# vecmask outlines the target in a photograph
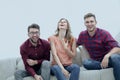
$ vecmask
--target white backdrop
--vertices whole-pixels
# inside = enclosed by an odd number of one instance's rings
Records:
[[[98,23],[97,26],[101,28],[105,29],[110,32],[113,36],[114,38],[120,31],[120,0],[0,0],[0,59],[11,57],[15,57],[20,56],[19,50],[19,46],[28,38],[27,33],[27,28],[29,24],[35,23],[39,24],[41,29],[41,38],[47,39],[49,36],[53,35],[56,29],[57,23],[60,18],[66,18],[69,20],[73,34],[76,38],[77,38],[80,32],[85,29],[83,17],[86,13],[91,12],[95,14],[97,18]]]

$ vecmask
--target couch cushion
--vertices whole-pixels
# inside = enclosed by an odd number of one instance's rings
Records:
[[[103,80],[99,77],[101,77],[100,74],[100,70],[87,70],[83,67],[80,67],[80,69],[79,80]],[[51,76],[51,80],[57,80],[55,76]]]
[[[115,80],[114,77],[113,72],[113,68],[109,68],[105,69],[102,69],[100,70],[101,80]]]
[[[110,68],[98,70],[88,70],[83,67],[80,67],[80,80],[115,80],[114,77],[113,72],[113,68]]]
[[[8,80],[14,80],[14,76],[11,76],[6,79]]]
[[[80,79],[78,80],[101,80],[100,75],[100,71],[98,70],[83,70],[85,71],[80,71],[80,77],[79,75]]]
[[[114,80],[113,71],[113,69],[112,68],[97,70],[88,70],[83,67],[80,67],[80,69],[79,80]],[[22,80],[33,80],[35,79],[31,76],[27,77],[26,77]],[[51,75],[50,80],[57,80],[56,77]],[[7,79],[8,80],[14,80],[14,76],[12,76]]]
[[[16,69],[19,70],[25,70],[24,63],[23,65],[23,60],[21,58],[17,58],[17,62]]]
[[[27,76],[29,77],[26,77],[22,80],[36,80],[31,76]],[[8,77],[7,80],[15,80],[14,77],[15,76],[10,76],[12,77]]]

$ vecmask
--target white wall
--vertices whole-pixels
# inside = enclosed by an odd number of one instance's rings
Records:
[[[120,1],[118,0],[0,0],[0,59],[5,58],[11,57],[15,57],[20,56],[19,53],[19,46],[28,38],[27,35],[27,28],[29,24],[35,23],[39,24],[41,28],[41,37],[45,39],[54,34],[54,32],[56,29],[57,23],[59,19],[63,17],[68,19],[71,25],[72,31],[74,36],[77,38],[80,32],[81,31],[85,29],[83,17],[85,13],[91,12],[95,14],[97,18],[98,23],[97,26],[104,29],[108,30],[113,36],[114,37],[119,31],[120,33]]]

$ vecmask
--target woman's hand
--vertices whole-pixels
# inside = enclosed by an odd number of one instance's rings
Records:
[[[66,78],[69,78],[70,74],[69,73],[66,69],[63,69],[62,71]]]
[[[67,39],[66,43],[64,39],[61,39],[61,42],[64,48],[65,49],[69,49],[67,48],[68,44],[68,40]]]

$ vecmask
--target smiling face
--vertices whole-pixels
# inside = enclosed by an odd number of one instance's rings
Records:
[[[39,34],[40,36],[39,30],[35,28],[30,28],[28,34],[28,35],[30,39],[33,43],[37,43],[37,42],[39,38]]]
[[[61,19],[58,23],[58,28],[61,29],[65,29],[65,31],[68,27],[68,23],[67,20],[63,19]]]
[[[64,34],[65,32],[65,37],[68,39],[71,35],[71,30],[70,25],[67,19],[63,18],[61,18],[58,23],[57,26],[56,34],[55,35],[57,36],[61,34],[61,33]]]
[[[89,33],[90,32],[94,32],[95,31],[97,22],[96,21],[94,17],[87,17],[89,18],[85,18],[85,23],[84,23]]]

